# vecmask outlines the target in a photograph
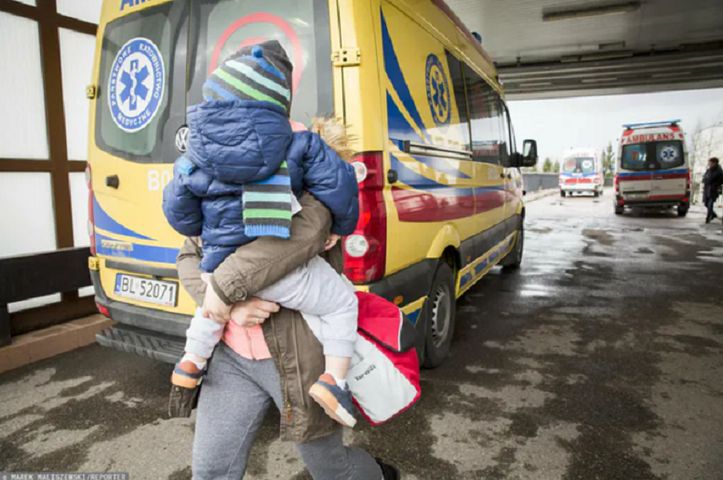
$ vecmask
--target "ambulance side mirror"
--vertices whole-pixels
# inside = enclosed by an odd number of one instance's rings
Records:
[[[532,167],[536,165],[538,157],[537,150],[537,145],[535,140],[530,139],[526,139],[523,143],[523,152],[521,160],[521,167]]]

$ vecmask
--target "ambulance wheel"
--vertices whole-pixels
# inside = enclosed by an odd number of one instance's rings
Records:
[[[560,190],[560,196],[564,198],[565,196],[566,198],[566,192],[564,190]]]
[[[501,260],[500,264],[505,271],[515,270],[520,267],[522,260],[524,248],[524,225],[521,224],[517,234],[514,248],[509,252],[505,258]]]
[[[424,306],[424,325],[426,329],[424,343],[423,364],[424,368],[434,368],[441,365],[449,353],[455,325],[456,307],[454,276],[453,268],[443,260],[439,265],[435,274],[429,294]]]
[[[617,206],[616,204],[615,209],[615,214],[618,215],[622,215],[624,212],[624,206]]]
[[[687,215],[688,211],[688,206],[686,205],[679,205],[677,208],[677,213],[678,217],[684,217]]]
[[[594,191],[593,196],[595,197],[593,198],[598,198],[600,194],[598,191]]]

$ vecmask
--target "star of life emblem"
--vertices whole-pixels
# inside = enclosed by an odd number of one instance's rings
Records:
[[[676,148],[671,146],[666,146],[661,150],[660,154],[661,160],[667,163],[671,163],[678,159],[678,153]]]
[[[129,133],[134,133],[146,127],[154,117],[162,103],[165,85],[165,74],[163,58],[157,46],[147,38],[137,37],[126,42],[118,51],[112,65],[108,82],[108,99],[110,111],[116,125],[122,130]]]

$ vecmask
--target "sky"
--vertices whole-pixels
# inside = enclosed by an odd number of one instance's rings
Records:
[[[508,103],[519,149],[524,138],[536,139],[538,146],[539,166],[547,156],[553,160],[559,160],[565,150],[575,147],[593,147],[600,152],[611,141],[616,151],[623,124],[674,119],[681,119],[680,124],[689,137],[699,127],[705,127],[723,121],[723,88],[654,93],[585,97],[561,99],[510,101]]]

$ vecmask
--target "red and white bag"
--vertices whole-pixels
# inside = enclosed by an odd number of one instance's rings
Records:
[[[354,401],[362,415],[371,425],[379,425],[398,415],[416,403],[421,396],[420,373],[418,358],[415,348],[416,330],[397,306],[383,298],[373,294],[364,292],[356,292],[359,305],[358,330],[359,334],[347,379]]]

